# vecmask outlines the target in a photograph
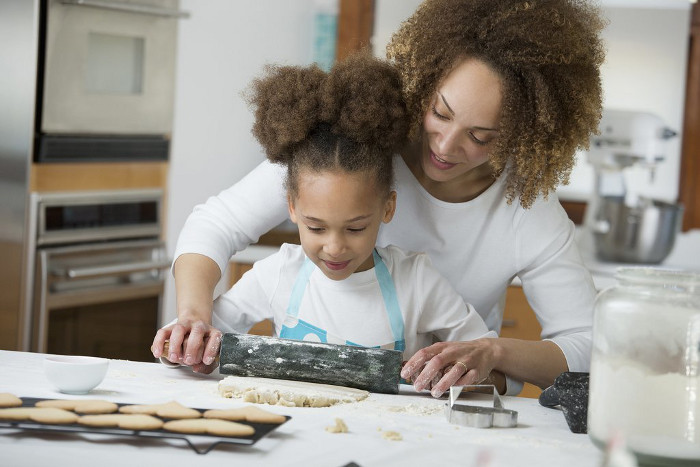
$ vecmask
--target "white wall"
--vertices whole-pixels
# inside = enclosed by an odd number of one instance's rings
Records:
[[[676,201],[678,194],[678,182],[680,170],[680,142],[684,102],[690,3],[686,0],[602,0],[603,14],[610,21],[603,34],[607,50],[606,62],[601,70],[604,93],[604,106],[617,109],[647,111],[659,115],[671,129],[678,132],[679,136],[667,144],[667,160],[658,166],[653,184],[649,182],[649,173],[639,169],[630,170],[625,174],[629,190],[668,201]],[[377,0],[373,44],[375,54],[382,57],[392,33],[420,4],[421,0]],[[591,196],[593,185],[593,170],[586,161],[585,154],[580,152],[568,186],[561,187],[558,192],[562,199],[586,200]]]
[[[259,75],[265,63],[308,64],[311,58],[312,0],[266,0],[244,1],[216,0],[181,0],[181,9],[189,11],[192,17],[179,22],[177,77],[174,126],[171,153],[166,230],[168,249],[172,256],[178,234],[194,206],[235,183],[263,159],[262,151],[251,134],[252,116],[240,94],[255,76]],[[168,321],[175,317],[174,283],[169,275],[164,302],[164,320]]]

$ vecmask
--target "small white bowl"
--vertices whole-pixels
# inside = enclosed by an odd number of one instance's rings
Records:
[[[61,392],[69,394],[85,394],[100,384],[103,380],[106,374],[109,364],[109,359],[81,356],[57,356],[46,356],[43,367],[45,374],[48,380]]]

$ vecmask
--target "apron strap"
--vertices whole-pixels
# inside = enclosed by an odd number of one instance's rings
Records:
[[[393,336],[395,342],[404,342],[404,323],[394,283],[392,278],[385,264],[375,248],[373,254],[375,270],[375,274],[379,283],[387,312]]]
[[[305,260],[297,276],[291,294],[286,314],[293,317],[298,317],[299,309],[309,278],[313,271],[315,266],[313,262],[306,256]]]

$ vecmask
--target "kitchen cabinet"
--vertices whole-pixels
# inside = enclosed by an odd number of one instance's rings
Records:
[[[45,192],[87,190],[106,190],[146,188],[160,188],[165,191],[167,185],[168,169],[168,162],[116,162],[112,163],[50,163],[32,164],[30,172],[30,192]]]
[[[700,228],[700,134],[698,130],[700,126],[700,4],[696,3],[692,6],[686,86],[686,95],[681,154],[681,170],[679,192],[679,201],[684,204],[685,208],[683,231]]]
[[[529,305],[521,287],[512,284],[507,290],[506,299],[506,303],[500,336],[502,337],[529,340],[540,340],[541,327],[532,308]],[[523,397],[538,398],[541,392],[540,388],[526,382],[520,395]]]
[[[232,287],[245,273],[251,269],[253,265],[249,263],[231,262],[229,265],[228,288]],[[272,336],[274,331],[272,322],[268,320],[265,320],[254,325],[248,332],[250,334],[268,336]]]

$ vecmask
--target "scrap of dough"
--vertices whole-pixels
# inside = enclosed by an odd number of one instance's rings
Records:
[[[323,384],[266,378],[229,376],[219,382],[219,393],[224,397],[236,397],[241,398],[246,402],[275,405],[281,405],[293,407],[327,407],[339,403],[356,402],[369,397],[369,392],[353,388]]]
[[[388,440],[397,441],[401,441],[402,437],[400,433],[395,431],[383,431],[382,434],[383,438]]]
[[[339,418],[335,418],[335,425],[326,427],[325,430],[331,433],[348,433],[348,428],[344,421],[343,420]]]

